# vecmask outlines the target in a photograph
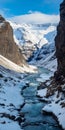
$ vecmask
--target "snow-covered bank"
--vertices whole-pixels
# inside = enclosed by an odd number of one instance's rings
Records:
[[[38,90],[37,95],[43,100],[41,101],[46,101],[47,102],[47,106],[46,104],[45,107],[41,110],[44,112],[51,113],[57,117],[57,120],[60,126],[65,130],[65,84],[63,85],[57,84],[59,85],[52,83],[52,80],[50,83],[50,79],[49,82],[48,80],[46,84],[48,88],[44,88],[40,90]]]
[[[24,75],[10,70],[5,68],[1,66],[0,67],[0,130],[22,130],[22,128],[20,128],[20,123],[22,123],[24,119],[24,115],[22,115],[22,112],[21,114],[20,110],[23,106],[25,103],[22,93],[22,90],[25,85],[26,85],[26,81],[25,83],[23,80]]]
[[[65,130],[65,105],[63,108],[61,104],[64,104],[65,102],[65,100],[62,101],[61,98],[63,97],[57,98],[55,95],[53,98],[54,102],[53,100],[52,103],[49,104],[42,109],[44,111],[49,112],[47,113],[52,113],[56,116],[60,126],[63,126],[61,127]],[[55,98],[56,98],[56,99],[55,100]],[[51,100],[52,100],[52,99],[51,98]],[[59,102],[59,100],[60,100],[60,101]],[[58,102],[58,103],[57,104],[57,102]]]

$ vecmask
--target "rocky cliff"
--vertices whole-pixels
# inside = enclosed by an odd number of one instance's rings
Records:
[[[13,36],[13,32],[12,28],[8,22],[0,15],[0,54],[12,61],[16,63],[16,64],[23,65],[21,64],[25,62],[24,58],[21,53],[20,50],[14,41]]]
[[[61,3],[60,8],[60,20],[59,24],[57,28],[57,35],[55,39],[56,51],[56,55],[58,63],[57,72],[57,76],[62,75],[64,75],[65,78],[65,0]]]

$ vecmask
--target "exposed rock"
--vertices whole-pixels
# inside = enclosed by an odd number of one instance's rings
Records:
[[[55,39],[56,51],[56,55],[58,63],[57,71],[59,71],[55,74],[57,74],[56,78],[57,77],[62,74],[62,76],[63,74],[65,78],[65,0],[64,0],[60,6],[60,22],[57,28],[57,35]]]
[[[13,32],[12,28],[8,22],[0,15],[0,54],[12,61],[16,63],[17,64],[22,65],[22,63],[26,63],[25,62],[24,58],[20,51],[18,47],[14,41],[13,36]]]

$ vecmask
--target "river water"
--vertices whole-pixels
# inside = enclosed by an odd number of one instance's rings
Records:
[[[40,74],[44,74],[46,77],[46,75],[50,75],[50,71],[46,70],[48,69],[43,68],[39,68],[39,72],[36,74],[30,74],[24,79],[28,81],[29,81],[29,85],[23,90],[23,96],[25,100],[25,104],[23,108],[22,107],[21,112],[25,113],[24,114],[25,120],[22,126],[24,130],[61,130],[58,125],[57,123],[52,116],[46,115],[45,116],[42,112],[42,109],[45,104],[45,103],[40,101],[38,97],[36,95],[37,91],[37,87],[39,84],[41,79],[40,76]],[[36,80],[38,79],[39,79],[40,77],[40,80]],[[45,77],[44,78],[45,80]]]

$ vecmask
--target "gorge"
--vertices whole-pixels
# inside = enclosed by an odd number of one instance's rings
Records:
[[[0,130],[37,130],[35,129],[42,130],[65,130],[65,44],[65,0],[61,3],[60,8],[60,21],[58,27],[57,24],[59,23],[51,24],[51,23],[40,25],[42,24],[18,24],[11,21],[6,21],[0,14]],[[57,30],[56,32],[56,28],[57,26]],[[56,51],[55,49],[56,46]]]

